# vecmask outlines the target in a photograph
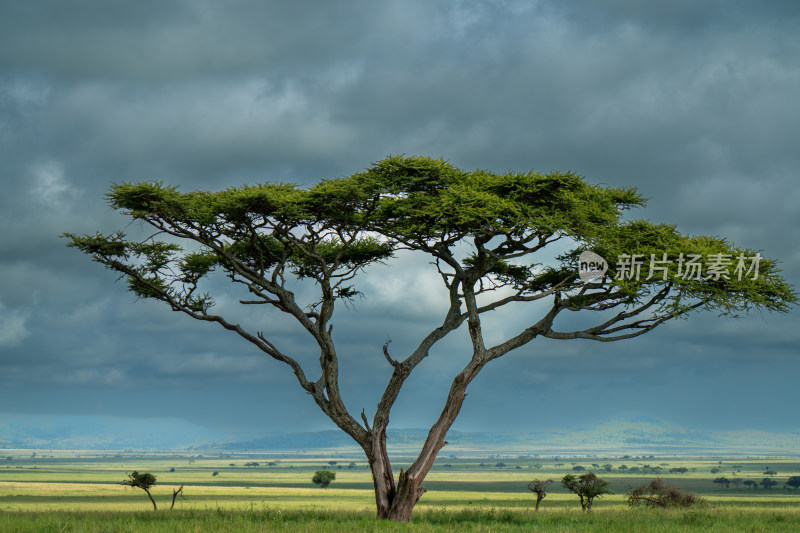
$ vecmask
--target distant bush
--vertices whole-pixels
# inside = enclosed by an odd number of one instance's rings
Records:
[[[638,487],[629,493],[628,498],[629,505],[633,506],[642,505],[650,507],[673,508],[685,507],[690,507],[697,504],[704,504],[705,500],[697,495],[686,491],[674,485],[668,484],[659,478],[656,478],[649,483]]]
[[[335,480],[336,474],[333,472],[326,470],[317,470],[312,478],[312,482],[317,485],[324,489],[328,487],[331,482]]]
[[[716,484],[723,485],[726,487],[724,488],[729,488],[729,486],[731,482],[731,480],[725,477],[719,477],[715,479],[712,481]]]

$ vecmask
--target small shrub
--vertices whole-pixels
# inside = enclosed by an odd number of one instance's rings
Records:
[[[331,482],[335,480],[336,474],[333,472],[326,470],[317,470],[312,478],[312,482],[317,485],[324,489],[328,487]]]
[[[649,483],[638,487],[629,493],[628,498],[629,505],[633,506],[642,505],[650,507],[671,508],[677,508],[681,507],[686,508],[691,507],[697,504],[704,504],[705,500],[696,494],[688,492],[674,485],[668,484],[659,478],[656,478]]]

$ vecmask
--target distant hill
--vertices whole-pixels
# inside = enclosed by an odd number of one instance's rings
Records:
[[[141,450],[160,449],[181,449],[223,441],[226,435],[177,418],[150,418],[144,419],[102,416],[78,415],[40,415],[0,414],[0,448],[65,449],[125,449],[129,448]]]
[[[773,433],[758,431],[711,431],[687,429],[655,417],[639,413],[629,413],[585,427],[535,432],[449,432],[447,437],[448,445],[442,453],[479,454],[495,453],[555,455],[579,454],[638,455],[646,454],[673,455],[762,455],[785,456],[800,455],[800,433]],[[355,447],[344,433],[335,431],[274,435],[245,441],[229,442],[216,446],[223,449],[274,450],[315,450],[345,447]],[[410,453],[419,448],[427,435],[427,429],[391,429],[386,433],[391,452],[397,454]]]
[[[711,431],[688,429],[645,414],[629,413],[584,427],[534,432],[449,432],[444,454],[466,454],[613,455],[758,455],[789,456],[800,455],[800,433],[771,433],[759,431]],[[333,449],[358,453],[358,449],[348,436],[337,430],[262,435],[224,434],[177,418],[160,418],[140,419],[100,416],[63,416],[0,414],[0,448],[67,449],[98,449],[174,450],[189,449],[312,452]],[[387,432],[387,440],[393,454],[410,454],[419,448],[427,434],[427,429],[395,429]]]

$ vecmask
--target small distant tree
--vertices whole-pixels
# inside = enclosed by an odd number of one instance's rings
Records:
[[[326,470],[317,470],[312,478],[312,482],[317,485],[324,489],[328,487],[331,482],[335,480],[336,476],[334,472]]]
[[[719,477],[715,479],[712,481],[716,484],[723,485],[726,487],[724,488],[729,488],[729,486],[731,482],[731,480],[725,477]]]
[[[606,472],[611,472],[613,469],[613,465],[611,464],[603,464],[602,467]]]
[[[764,475],[773,476],[777,475],[777,471],[770,469],[769,469],[764,472]]]
[[[649,483],[638,487],[629,493],[628,498],[628,502],[630,506],[642,505],[653,507],[669,508],[686,507],[690,507],[696,504],[705,503],[704,499],[693,493],[688,492],[675,485],[668,484],[659,478],[656,478]]]
[[[720,472],[722,470],[719,468],[715,467],[710,470],[710,471],[712,474],[716,474]]]
[[[150,473],[145,472],[139,473],[138,471],[134,471],[128,474],[128,479],[124,480],[121,484],[127,486],[144,490],[151,502],[154,508],[154,511],[157,510],[157,505],[151,494],[149,489],[156,483],[156,476]]]
[[[571,469],[576,472],[581,472],[586,470],[586,468],[582,466],[575,466]]]
[[[590,510],[594,499],[608,493],[607,482],[597,477],[593,472],[589,472],[576,477],[574,474],[568,474],[563,477],[561,482],[565,488],[579,496],[583,512]]]
[[[688,472],[688,469],[684,467],[674,467],[676,468],[672,468],[668,471],[671,473],[675,473],[682,474]]]
[[[800,489],[800,476],[792,476],[790,477],[789,477],[784,486],[785,487],[791,489]]]
[[[628,469],[628,466],[624,464],[623,464],[618,467],[618,470],[623,470],[623,471]]]
[[[327,462],[329,463],[328,464],[333,467],[334,466],[336,466],[337,462],[338,461],[332,460]]]
[[[760,483],[760,484],[765,490],[769,490],[773,487],[778,484],[778,482],[770,478],[765,478],[764,477]]]
[[[355,462],[351,462],[348,466],[348,469],[354,469],[356,467],[356,463]]]
[[[535,507],[535,511],[539,511],[540,502],[546,497],[547,493],[547,486],[552,483],[552,479],[542,480],[535,480],[537,479],[531,481],[528,485],[529,490],[535,493],[537,497]]]
[[[499,462],[495,464],[495,467],[499,468],[503,468],[507,466],[504,462]]]
[[[756,481],[747,479],[749,480],[744,480],[743,483],[746,486],[755,489],[757,488],[758,484]]]

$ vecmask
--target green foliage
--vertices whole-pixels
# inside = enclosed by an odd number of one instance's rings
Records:
[[[156,476],[147,472],[142,472],[134,471],[128,474],[128,479],[124,480],[121,484],[128,486],[145,490],[150,489],[156,482]]]
[[[265,288],[259,278],[275,283],[288,272],[299,278],[309,278],[321,284],[328,297],[347,300],[359,293],[348,280],[365,267],[391,258],[396,247],[409,247],[444,259],[455,244],[470,238],[476,250],[460,260],[467,275],[490,286],[511,286],[522,296],[560,289],[566,309],[602,310],[617,306],[634,307],[655,299],[652,310],[663,317],[682,316],[698,306],[730,315],[756,308],[785,312],[798,299],[792,287],[780,277],[776,260],[762,259],[757,279],[683,279],[672,263],[665,274],[637,280],[618,275],[614,260],[624,254],[658,258],[714,254],[754,256],[754,251],[735,248],[722,238],[681,236],[673,225],[621,220],[623,211],[645,204],[635,189],[591,185],[573,173],[463,171],[444,161],[422,157],[391,156],[350,177],[325,180],[307,189],[283,183],[236,187],[217,192],[200,191],[185,193],[159,182],[114,184],[107,196],[113,208],[148,223],[165,234],[195,242],[199,248],[185,250],[173,241],[128,241],[122,232],[84,236],[65,234],[71,245],[127,278],[129,289],[140,297],[164,300],[172,307],[203,315],[213,306],[213,298],[198,291],[202,279],[219,267],[233,280],[244,283],[257,295]],[[602,291],[587,291],[577,278],[577,256],[584,250],[593,250],[612,263]],[[558,238],[576,245],[561,257],[561,266],[544,266],[524,259]]]
[[[786,482],[785,485],[786,486],[793,489],[800,489],[800,476],[790,476]]]
[[[336,476],[334,472],[327,470],[319,470],[314,473],[312,478],[312,482],[317,485],[324,489],[328,487],[331,482],[335,480]]]
[[[592,471],[578,476],[569,473],[563,477],[561,481],[562,485],[568,490],[579,496],[581,504],[582,510],[586,511],[590,510],[594,499],[610,492],[606,481],[597,477]]]
[[[723,485],[726,487],[724,488],[729,488],[731,481],[731,480],[725,477],[718,477],[712,481],[716,484]]]
[[[770,478],[768,478],[764,477],[759,484],[766,490],[770,490],[774,486],[778,485],[778,482]]]

